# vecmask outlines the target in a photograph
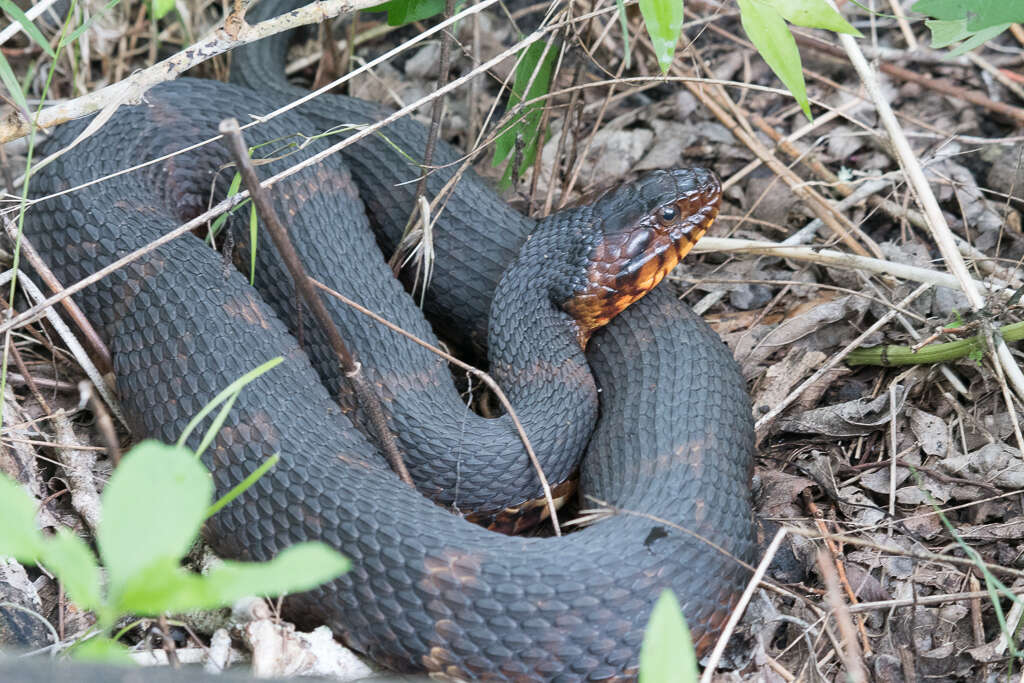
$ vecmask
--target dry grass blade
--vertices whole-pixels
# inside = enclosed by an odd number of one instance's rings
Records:
[[[788,532],[785,527],[780,527],[767,548],[761,561],[756,568],[745,590],[729,618],[705,665],[700,683],[710,683],[730,637],[752,596],[775,557]]]
[[[781,243],[731,238],[705,237],[693,247],[693,253],[735,253],[773,256],[879,274],[891,275],[906,280],[960,290],[960,283],[954,276],[938,271],[882,259],[876,259],[824,248],[791,246]],[[1009,290],[1010,285],[999,282],[987,283],[977,282],[978,286],[994,294],[1001,294],[1008,298],[1014,293]]]
[[[25,322],[35,319],[35,315],[43,314],[64,342],[100,394],[111,411],[123,425],[127,424],[112,390],[73,333],[51,307],[39,305],[46,300],[41,290],[23,273],[19,271],[17,275],[17,279],[31,300],[37,302],[33,308],[39,307],[38,311],[31,316],[27,318]],[[4,285],[10,282],[14,275],[13,271],[0,272],[0,285]],[[8,329],[2,332],[10,334]]]
[[[823,550],[817,554],[817,565],[823,577],[826,587],[828,600],[839,627],[844,647],[841,653],[845,667],[845,674],[852,683],[866,683],[868,679],[864,667],[862,654],[857,637],[857,631],[852,621],[848,606],[844,600],[837,575],[829,557]]]

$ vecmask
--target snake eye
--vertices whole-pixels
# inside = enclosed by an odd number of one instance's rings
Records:
[[[670,205],[661,208],[658,213],[658,219],[663,224],[670,224],[678,217],[679,213],[678,209],[674,206]]]

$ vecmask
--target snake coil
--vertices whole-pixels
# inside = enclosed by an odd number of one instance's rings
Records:
[[[601,395],[600,418],[592,435],[567,424],[561,412],[575,410],[543,367],[546,356],[533,324],[519,325],[520,338],[543,378],[537,408],[550,426],[546,440],[589,444],[580,477],[583,491],[621,511],[563,539],[505,537],[472,525],[406,487],[390,472],[360,429],[358,408],[350,404],[309,328],[301,346],[289,332],[287,304],[274,311],[238,272],[225,273],[219,258],[199,240],[188,238],[164,244],[75,297],[111,347],[122,403],[138,434],[173,441],[196,412],[228,383],[268,358],[284,356],[283,363],[245,388],[205,459],[222,494],[276,452],[281,463],[207,523],[207,540],[225,557],[262,560],[299,541],[322,540],[339,549],[354,562],[350,573],[314,591],[289,598],[289,614],[303,622],[325,623],[353,647],[391,669],[486,680],[616,680],[634,677],[643,630],[653,602],[665,587],[676,591],[700,651],[712,642],[745,579],[752,550],[749,486],[754,441],[745,384],[728,350],[700,318],[659,288],[593,335],[586,355]],[[62,191],[210,137],[222,117],[267,112],[289,97],[291,86],[259,71],[285,49],[276,39],[238,56],[244,78],[260,81],[260,94],[239,86],[184,79],[152,89],[141,106],[122,108],[106,126],[31,179],[35,195],[54,195],[30,209],[25,228],[63,282],[71,283],[156,238],[206,206],[210,183],[223,188],[226,151],[218,142],[71,193]],[[357,184],[381,243],[392,246],[405,219],[415,170],[383,140],[372,137],[345,150],[349,171],[335,156],[277,185],[276,202],[310,271],[423,338],[435,338],[382,260],[366,256],[375,244],[354,188]],[[460,182],[436,231],[438,270],[426,308],[439,314],[441,328],[464,327],[481,345],[498,280],[534,228],[471,173]],[[535,485],[529,466],[500,464],[488,475],[487,444],[469,428],[441,434],[431,420],[390,418],[418,469],[413,475],[446,506],[486,508],[485,494],[521,492]],[[394,364],[370,376],[381,385],[385,405],[432,400],[445,365],[379,329],[355,345]],[[378,118],[378,106],[332,95],[258,126],[251,144]],[[258,270],[268,295],[291,294],[270,247],[260,244]],[[426,132],[412,122],[397,122],[384,131],[392,143],[416,155],[423,147]],[[372,327],[340,305],[331,309],[350,335]],[[644,187],[631,187],[610,196],[603,210],[629,212],[624,198],[643,196]],[[47,152],[69,143],[84,125],[65,125],[47,144]],[[427,190],[434,194],[453,172],[451,167],[432,175]],[[269,17],[289,6],[265,1],[256,10]],[[435,160],[444,165],[456,159],[456,151],[443,146]],[[270,173],[297,161],[291,157],[268,164]],[[314,154],[327,143],[313,142],[299,154]]]

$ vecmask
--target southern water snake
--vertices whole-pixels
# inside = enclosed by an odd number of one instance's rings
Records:
[[[294,542],[320,538],[352,558],[354,570],[325,587],[291,599],[291,614],[331,626],[345,641],[391,669],[493,679],[615,679],[633,676],[645,622],[658,593],[667,586],[678,594],[699,649],[710,645],[747,574],[740,562],[752,554],[748,484],[753,446],[745,386],[728,351],[696,315],[658,289],[594,335],[587,357],[601,393],[601,417],[592,437],[585,427],[594,391],[580,362],[549,359],[571,352],[577,339],[544,339],[538,322],[518,326],[505,352],[522,363],[505,371],[534,382],[533,393],[512,400],[535,404],[541,432],[529,434],[558,454],[588,445],[580,486],[590,495],[624,511],[563,539],[504,537],[479,528],[416,494],[396,479],[349,417],[358,419],[312,329],[305,330],[303,348],[239,273],[226,273],[216,254],[194,239],[180,238],[84,291],[79,300],[111,346],[123,404],[139,434],[174,441],[187,421],[221,388],[262,361],[281,354],[287,360],[244,390],[208,457],[219,492],[229,489],[275,451],[283,460],[241,498],[209,521],[206,532],[215,549],[230,557],[265,559]],[[65,283],[74,281],[163,233],[203,206],[226,155],[217,143],[32,207],[25,227]],[[155,88],[142,106],[122,110],[103,130],[32,179],[34,194],[52,193],[209,137],[223,116],[266,112],[287,99],[287,86],[256,71],[262,96],[229,86],[186,80]],[[367,257],[373,246],[350,179],[337,161],[327,161],[277,187],[277,201],[312,273],[424,338],[433,335],[380,260]],[[449,201],[435,240],[439,263],[427,308],[439,312],[445,328],[461,325],[483,340],[486,314],[500,276],[534,227],[470,174]],[[445,428],[440,409],[426,408],[419,418],[392,417],[415,480],[444,505],[479,510],[497,493],[503,504],[537,490],[534,474],[519,451],[507,462],[486,449],[506,427],[471,426],[480,419],[463,412]],[[365,329],[360,357],[379,356],[395,364],[384,370],[363,362],[387,405],[434,400],[445,366],[337,304],[332,309],[345,330]],[[409,186],[395,186],[417,172],[386,143],[374,138],[348,149],[347,160],[385,245],[407,218]],[[367,103],[333,96],[254,129],[250,143],[374,120],[382,110]],[[587,220],[630,220],[648,189],[641,185],[605,195],[602,218],[590,207],[562,216],[566,228]],[[261,243],[257,271],[267,288],[284,287],[282,318],[293,315],[272,249]],[[385,130],[391,141],[416,156],[426,134],[414,123],[398,123]],[[274,40],[239,60],[265,65],[281,57],[282,42]],[[705,192],[708,179],[684,172],[670,181]],[[82,127],[73,123],[57,133],[50,149],[67,143]],[[548,464],[556,479],[573,467],[568,455]],[[428,191],[435,193],[451,169],[432,175]],[[442,148],[436,162],[449,163],[457,153]],[[716,550],[672,525],[711,539]],[[269,172],[296,161],[291,157],[270,163]],[[260,8],[265,16],[282,9],[273,3]],[[534,267],[526,277],[549,277]],[[341,411],[328,390],[341,394]]]

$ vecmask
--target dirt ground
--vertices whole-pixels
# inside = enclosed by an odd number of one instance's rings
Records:
[[[929,36],[919,14],[904,25],[890,14],[872,15],[847,2],[843,15],[866,36],[858,42],[878,78],[879,92],[867,91],[833,34],[797,29],[814,120],[810,123],[747,41],[733,3],[687,2],[685,36],[667,80],[661,77],[635,7],[629,11],[632,57],[627,67],[614,3],[576,3],[570,16],[607,10],[574,24],[564,49],[544,118],[550,132],[539,159],[507,195],[514,206],[538,216],[651,169],[697,164],[715,169],[726,187],[722,212],[709,237],[669,279],[731,347],[749,382],[759,442],[754,491],[766,560],[773,560],[722,658],[716,680],[1010,680],[1024,667],[1018,652],[1024,590],[1024,387],[1014,384],[1024,357],[1020,344],[1010,341],[999,356],[989,349],[1003,334],[1020,339],[1024,197],[1024,32],[1017,26],[967,56],[954,58],[928,48]],[[43,523],[87,533],[98,486],[111,472],[103,421],[82,403],[78,383],[86,374],[51,323],[35,322],[4,337],[9,356],[0,469],[19,477],[43,501]],[[219,3],[179,0],[177,12],[153,25],[140,2],[79,7],[77,21],[97,17],[56,63],[47,101],[72,100],[177,52],[208,30],[222,13]],[[395,106],[414,102],[436,90],[440,45],[428,40],[348,83],[349,93]],[[536,26],[546,5],[496,6],[458,25],[450,78],[462,76]],[[0,601],[15,601],[48,617],[52,626],[37,625],[44,644],[53,628],[63,643],[89,627],[91,618],[67,604],[53,579],[12,565],[0,568]],[[505,81],[515,64],[513,54],[445,99],[442,135],[463,150],[473,148]],[[432,24],[389,29],[379,13],[336,21],[334,66],[363,64]],[[35,108],[52,62],[22,34],[0,46]],[[922,346],[971,339],[983,340],[944,362],[887,366],[900,352],[846,357],[852,349],[879,345]],[[5,212],[16,211],[27,146],[23,138],[0,147]],[[314,70],[320,43],[311,39],[290,56],[297,76],[323,83],[334,76]],[[184,660],[207,645],[219,623],[196,621],[177,641]],[[890,105],[910,149],[901,155],[878,112],[879,99]],[[940,209],[930,214],[913,185],[913,174],[923,172]],[[224,79],[228,63],[223,55],[200,65],[189,74]],[[963,276],[982,283],[983,308],[962,290]],[[484,147],[475,166],[481,174],[499,178]],[[139,630],[143,644],[161,643],[158,626]],[[943,257],[943,247],[957,252],[961,274]],[[56,24],[38,21],[46,37],[57,36]],[[323,663],[336,656],[327,644]]]

